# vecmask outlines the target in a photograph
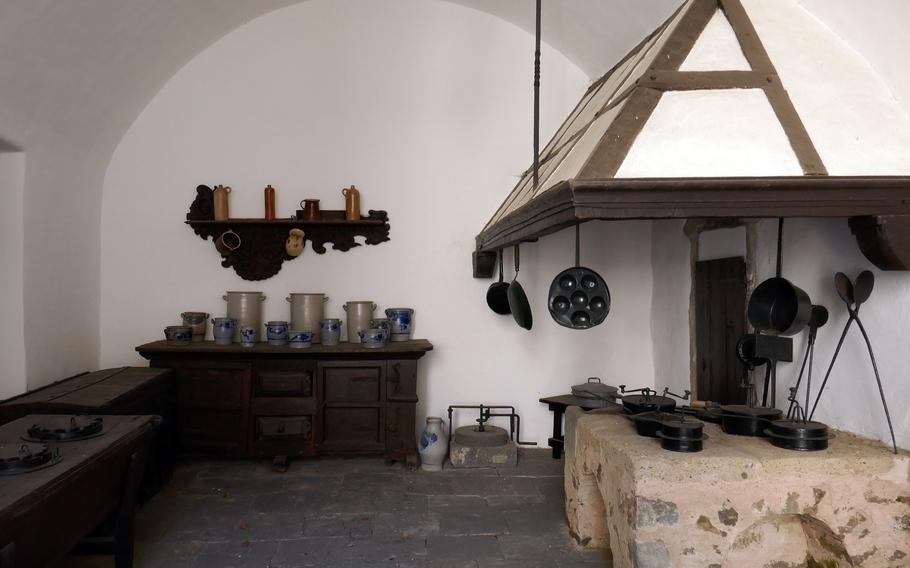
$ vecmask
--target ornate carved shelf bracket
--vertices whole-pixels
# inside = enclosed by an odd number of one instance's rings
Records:
[[[331,243],[334,250],[345,252],[361,244],[354,239],[361,236],[367,245],[377,245],[389,240],[390,225],[386,211],[372,210],[359,221],[345,221],[343,211],[324,210],[320,220],[310,221],[290,218],[273,220],[257,219],[230,219],[219,222],[214,219],[214,192],[209,186],[201,185],[196,188],[197,194],[186,216],[186,221],[197,235],[206,241],[210,238],[215,242],[228,230],[239,236],[240,246],[234,250],[223,254],[222,267],[231,267],[243,279],[253,281],[268,279],[279,272],[283,263],[297,258],[286,253],[285,243],[292,229],[299,229],[305,232],[304,240],[310,242],[316,254],[325,254],[327,243]]]

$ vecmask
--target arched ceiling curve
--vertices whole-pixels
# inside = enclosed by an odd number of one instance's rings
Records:
[[[179,68],[219,38],[256,17],[302,0],[102,0],[79,2],[0,0],[0,135],[10,144],[25,148],[47,136],[74,136],[109,151],[146,104]],[[680,0],[574,0],[570,2],[544,1],[544,39],[594,78],[607,69],[677,7]],[[852,43],[882,72],[899,99],[910,100],[910,76],[889,53],[902,53],[910,39],[895,26],[910,13],[910,6],[901,0],[872,0],[858,4],[849,0],[798,0]],[[447,0],[497,16],[533,33],[534,15],[533,0]],[[876,50],[876,38],[881,38],[886,49]],[[869,14],[887,14],[870,22]]]

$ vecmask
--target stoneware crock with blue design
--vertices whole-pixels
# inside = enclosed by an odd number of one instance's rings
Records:
[[[409,308],[389,308],[384,311],[389,320],[391,333],[390,338],[392,342],[408,341],[411,337],[413,326],[414,309]]]
[[[444,421],[439,417],[431,417],[426,418],[426,426],[420,438],[419,445],[419,452],[421,459],[421,469],[425,471],[441,471],[444,460],[448,451],[448,441],[444,431]]]
[[[234,331],[237,324],[236,319],[223,317],[221,318],[213,318],[211,321],[213,328],[213,335],[215,344],[222,345],[230,345],[233,340]]]
[[[385,330],[378,328],[371,328],[359,331],[358,333],[362,347],[372,349],[385,347],[388,338],[388,334]]]
[[[309,348],[312,344],[315,335],[312,331],[296,330],[289,331],[288,345],[292,348]]]
[[[258,335],[258,332],[256,328],[243,326],[245,327],[240,327],[241,346],[246,347],[254,347],[256,343]]]
[[[321,340],[324,345],[333,346],[338,344],[340,340],[340,335],[342,323],[341,319],[332,318],[328,319],[324,319],[320,321],[320,330]]]
[[[278,346],[286,345],[288,341],[288,330],[289,326],[287,321],[270,321],[265,324],[267,335],[267,340],[269,345]]]
[[[390,322],[388,318],[372,318],[369,323],[369,328],[376,328],[385,330],[388,338],[391,332],[390,326]]]
[[[168,345],[186,345],[192,341],[192,328],[188,326],[167,326],[164,331],[166,339]]]

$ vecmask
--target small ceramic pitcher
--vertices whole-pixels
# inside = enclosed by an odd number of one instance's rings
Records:
[[[265,324],[267,333],[267,340],[269,345],[280,346],[286,345],[288,341],[288,321],[270,321]]]
[[[421,435],[419,445],[419,453],[421,457],[421,469],[425,471],[441,471],[444,460],[448,451],[448,441],[444,429],[444,421],[439,417],[429,416],[426,420],[426,425],[425,429]]]
[[[324,345],[330,346],[339,345],[342,323],[341,319],[323,319],[320,323],[320,331],[322,343]]]
[[[297,257],[303,252],[305,245],[304,241],[305,233],[302,229],[294,228],[289,231],[289,235],[285,242],[286,255],[293,257]]]
[[[231,345],[236,324],[237,324],[236,320],[232,318],[215,318],[211,320],[213,327],[214,344],[221,345]]]
[[[191,327],[193,336],[191,341],[200,342],[204,340],[207,329],[207,319],[209,318],[209,314],[204,312],[183,312],[181,315],[184,325]]]
[[[241,345],[244,347],[253,347],[256,345],[258,334],[257,329],[250,327],[240,327]]]

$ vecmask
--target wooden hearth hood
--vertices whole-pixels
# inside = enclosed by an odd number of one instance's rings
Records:
[[[475,240],[474,277],[492,277],[496,251],[590,220],[708,218],[847,217],[863,252],[879,269],[910,270],[910,176],[830,175],[741,0],[687,0],[672,16],[586,91],[584,96],[541,153],[537,187],[529,168]],[[704,136],[715,136],[713,155],[705,155]],[[700,166],[711,174],[691,176],[684,172]],[[698,116],[705,117],[696,132],[686,130]],[[766,168],[752,175],[753,161]],[[722,174],[727,163],[733,175]],[[769,167],[781,175],[766,175]]]

